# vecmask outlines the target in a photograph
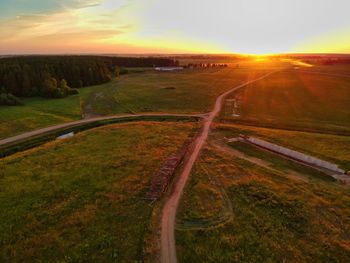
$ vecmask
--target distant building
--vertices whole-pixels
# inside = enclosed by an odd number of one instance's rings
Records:
[[[185,68],[181,67],[155,67],[155,70],[158,71],[177,71],[182,70]]]

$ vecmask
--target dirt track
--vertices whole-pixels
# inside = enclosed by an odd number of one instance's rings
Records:
[[[272,163],[266,161],[255,157],[250,156],[244,153],[234,149],[234,148],[229,146],[225,143],[222,141],[215,140],[217,141],[212,140],[210,143],[211,147],[212,146],[216,149],[227,154],[234,156],[247,161],[256,165],[264,168],[277,174],[278,174],[289,177],[291,179],[298,181],[302,181],[307,182],[308,178],[297,172],[291,170],[287,170],[283,172],[279,170],[272,167]]]
[[[148,114],[136,114],[118,115],[98,117],[88,119],[84,119],[72,122],[51,126],[44,128],[28,132],[15,136],[7,138],[0,140],[0,146],[13,143],[31,138],[32,137],[40,135],[57,130],[61,129],[66,128],[76,127],[81,125],[96,122],[94,121],[125,119],[135,117],[167,117],[165,116],[174,117],[203,117],[203,114],[181,114],[159,113],[153,113]]]
[[[210,113],[208,117],[204,119],[203,128],[195,143],[194,149],[191,153],[189,158],[185,164],[182,172],[175,186],[171,195],[164,205],[162,213],[161,222],[161,263],[172,263],[177,262],[175,240],[175,223],[177,207],[192,168],[198,156],[208,137],[211,125],[214,119],[220,111],[224,98],[231,93],[252,83],[263,79],[276,72],[275,70],[258,78],[244,83],[233,88],[222,94],[217,98],[213,109]]]

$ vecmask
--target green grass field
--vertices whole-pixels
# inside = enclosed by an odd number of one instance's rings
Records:
[[[261,81],[255,83],[237,93],[235,97],[239,103],[238,110],[240,117],[233,118],[243,122],[253,123],[256,125],[266,125],[284,127],[304,128],[339,131],[350,131],[350,78],[344,77],[333,77],[321,75],[302,73],[295,71],[284,71],[275,74]],[[232,110],[226,108],[224,114],[224,118],[231,118]]]
[[[26,98],[22,99],[25,104],[24,106],[0,106],[0,139],[8,137],[28,131],[52,125],[81,119],[83,113],[81,108],[81,104],[90,93],[94,91],[98,86],[79,89],[79,94],[60,99],[32,98]]]
[[[151,177],[160,167],[165,159],[179,148],[188,137],[193,135],[196,125],[192,123],[178,123],[139,122],[130,124],[116,124],[90,130],[63,141],[55,141],[31,150],[8,157],[0,160],[0,262],[131,262],[142,261],[144,257],[144,238],[147,233],[152,215],[152,207],[144,199]]]
[[[349,188],[343,186],[320,177],[314,177],[305,170],[305,178],[313,177],[313,180],[300,180],[280,173],[276,173],[241,159],[226,154],[208,146],[203,152],[201,158],[197,161],[182,199],[177,219],[176,241],[179,262],[328,262],[348,262],[350,258],[350,207]]]
[[[247,67],[242,69],[230,68],[188,69],[183,71],[167,73],[163,72],[148,71],[143,73],[126,75],[120,78],[115,82],[110,83],[108,87],[99,89],[87,99],[86,103],[91,104],[97,114],[110,114],[124,112],[166,112],[189,113],[200,113],[210,111],[217,96],[238,84],[255,77],[268,71],[270,69],[264,68],[255,69]]]
[[[347,64],[340,64],[328,65],[324,65],[316,64],[315,66],[311,67],[303,68],[299,68],[299,70],[314,72],[318,72],[334,74],[342,74],[349,75],[350,77],[350,66]],[[312,61],[311,63],[313,63]]]
[[[350,208],[349,188],[312,169],[243,143],[234,142],[229,145],[235,150],[257,159],[271,168],[269,169],[228,154],[210,146],[206,147],[193,170],[178,212],[176,238],[179,262],[348,262],[350,258]],[[235,124],[216,124],[212,139],[234,138],[242,134],[253,136],[335,163],[348,170],[350,166],[349,137],[333,134],[295,131],[299,128],[306,128],[337,133],[346,130],[350,127],[349,116],[350,111],[346,106],[350,97],[349,83],[345,78],[321,77],[314,75],[303,75],[290,72],[280,72],[241,91],[241,106],[242,120],[247,121],[251,126]],[[283,128],[287,126],[290,130],[256,127],[252,125],[267,125]],[[227,108],[223,107],[222,115]]]
[[[337,164],[346,170],[350,170],[350,137],[337,135],[306,132],[293,131],[255,127],[239,125],[235,125],[223,124],[218,127],[221,132],[222,136],[229,138],[237,137],[241,134],[243,134],[259,138],[306,154]]]
[[[331,177],[326,175],[323,173],[312,168],[285,158],[270,152],[246,143],[240,142],[232,142],[227,144],[234,149],[247,155],[251,157],[254,157],[268,163],[268,166],[284,173],[290,176],[290,171],[292,171],[292,177],[295,173],[299,176],[301,174],[308,180],[316,180],[321,179],[327,182],[327,180],[331,182],[337,181]]]
[[[216,68],[185,70],[180,72],[156,72],[151,69],[144,69],[140,72],[123,75],[107,84],[79,89],[80,94],[62,99],[52,99],[36,98],[24,99],[25,106],[5,107],[0,107],[0,138],[4,138],[24,132],[51,125],[79,119],[85,114],[90,115],[105,115],[131,113],[154,112],[189,113],[206,112],[210,110],[217,96],[228,89],[238,84],[285,65],[285,63],[271,62],[252,63],[244,62],[240,68]]]
[[[198,125],[190,122],[139,122],[114,124],[78,133],[72,139],[51,142],[30,150],[0,159],[0,262],[147,262],[157,258],[159,217],[162,202],[150,206],[144,199],[152,175],[159,169],[166,157],[175,152],[196,130]],[[208,144],[196,162],[178,210],[176,230],[176,242],[179,262],[350,262],[350,189],[312,169],[242,143],[231,143],[232,148],[267,163],[269,167],[252,163],[216,149]],[[337,135],[336,133],[350,134],[350,78],[322,76],[292,70],[280,72],[245,88],[227,99],[238,97],[240,117],[232,117],[232,109],[226,104],[209,139],[215,140],[248,134],[337,164],[350,171],[350,137]],[[255,60],[242,60],[227,68],[187,69],[183,71],[167,73],[143,68],[99,86],[81,88],[79,94],[62,99],[26,98],[24,106],[0,107],[0,139],[39,128],[80,119],[85,116],[158,112],[181,113],[204,113],[211,110],[217,96],[236,85],[289,65],[285,62],[261,59]],[[346,72],[344,67],[315,66],[304,70]],[[290,129],[286,130],[248,126],[248,124]],[[297,131],[298,129],[324,131],[320,133]],[[229,123],[218,123],[223,119],[228,119]]]

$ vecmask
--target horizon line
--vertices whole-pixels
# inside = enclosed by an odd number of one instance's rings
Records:
[[[314,56],[321,55],[346,55],[344,56],[350,55],[350,53],[328,52],[323,53],[321,52],[295,52],[287,53],[289,52],[275,53],[260,54],[246,53],[229,53],[225,52],[219,53],[221,52],[212,53],[210,52],[206,53],[196,52],[192,53],[184,52],[173,53],[161,52],[152,52],[146,53],[140,52],[128,53],[120,52],[122,53],[114,52],[116,53],[84,52],[80,53],[76,52],[69,53],[71,52],[64,53],[60,52],[54,53],[55,52],[49,53],[0,53],[0,57],[3,56],[57,56],[80,55],[82,56],[87,55],[97,55],[106,56],[110,55],[117,56],[115,55],[126,56],[130,55],[133,56],[165,56],[163,55],[171,56],[180,56],[203,55],[207,55],[216,56],[214,55],[223,56],[269,56],[292,55],[316,55]]]

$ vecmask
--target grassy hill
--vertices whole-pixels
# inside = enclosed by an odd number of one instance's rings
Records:
[[[238,69],[234,67],[224,68],[190,69],[179,72],[156,72],[150,68],[141,70],[141,72],[124,75],[106,84],[78,89],[80,94],[60,99],[31,98],[23,99],[25,106],[0,106],[0,138],[4,138],[9,136],[47,126],[79,119],[84,115],[105,115],[129,113],[156,112],[185,113],[197,113],[209,111],[218,95],[238,84],[258,76],[281,66],[285,63],[273,62],[263,62],[256,64],[244,63]]]
[[[336,131],[350,131],[350,77],[332,76],[304,73],[306,72],[295,70],[290,70],[277,73],[261,81],[257,82],[233,95],[230,97],[237,100],[238,106],[237,112],[241,117],[232,117],[233,109],[227,109],[224,113],[224,118],[233,118],[245,123],[254,123],[254,125],[301,128]],[[312,70],[317,71],[317,66]],[[311,67],[307,69],[311,71]]]
[[[151,177],[170,154],[174,153],[193,132],[195,127],[193,123],[176,123],[139,122],[130,124],[116,124],[83,132],[68,140],[52,142],[37,148],[5,158],[0,160],[0,221],[0,262],[29,262],[33,261],[50,262],[131,262],[143,260],[144,255],[144,237],[149,229],[153,208],[144,198],[149,186]]]
[[[345,169],[350,171],[350,157],[349,153],[350,145],[350,137],[338,135],[317,133],[294,131],[247,126],[239,125],[222,124],[222,125],[217,126],[221,133],[221,137],[224,136],[228,138],[232,138],[237,137],[241,134],[255,137],[301,152],[339,165]]]
[[[329,180],[325,177],[318,176],[312,171],[281,160],[274,159],[273,169],[268,169],[216,149],[211,146],[207,146],[195,166],[181,203],[177,219],[176,234],[177,250],[179,262],[347,262],[350,258],[350,207],[349,188]],[[268,160],[267,155],[254,156]]]

